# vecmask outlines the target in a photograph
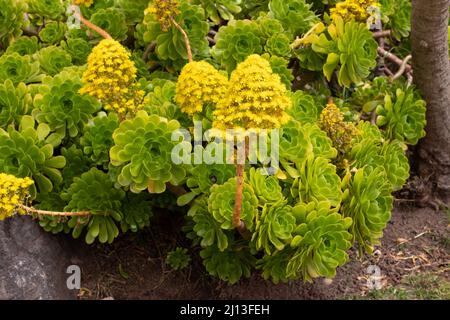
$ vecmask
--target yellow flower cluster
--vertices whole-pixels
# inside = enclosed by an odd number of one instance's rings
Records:
[[[179,0],[154,0],[145,11],[145,15],[150,14],[154,14],[159,22],[163,31],[167,31],[171,25],[171,19],[173,19],[180,14],[179,5]]]
[[[226,76],[223,75],[210,64],[204,61],[198,62],[191,62],[184,66],[178,79],[176,87],[176,101],[182,111],[190,115],[204,111],[203,110],[203,106],[207,104],[216,104],[224,98],[228,84],[228,80]]]
[[[34,182],[29,177],[23,178],[16,178],[15,176],[6,174],[4,173],[0,173],[0,221],[5,219],[14,215],[17,205],[21,203],[27,195],[28,189]]]
[[[338,150],[343,153],[347,153],[351,149],[352,145],[352,141],[355,136],[359,134],[358,130],[354,124],[350,122],[345,122],[343,113],[340,110],[334,103],[328,103],[321,113],[319,123],[320,128],[327,133],[328,137],[332,140],[334,147]]]
[[[84,85],[80,90],[80,94],[88,94],[96,98],[102,102],[105,110],[116,112],[122,117],[129,113],[133,114],[139,109],[143,108],[144,91],[140,90],[136,82],[135,83],[137,70],[130,58],[130,53],[117,41],[110,39],[104,39],[94,48],[88,58],[88,66],[83,75],[83,81]]]
[[[333,22],[338,16],[342,18],[345,22],[353,20],[360,22],[365,22],[369,18],[370,14],[368,10],[370,6],[376,7],[380,5],[377,0],[346,0],[336,4],[335,8],[330,9],[330,15]]]
[[[75,0],[73,1],[75,5],[86,5],[84,6],[88,7],[92,5],[94,0]]]
[[[255,54],[250,56],[244,61],[240,63],[231,75],[228,89],[224,98],[219,101],[214,112],[214,120],[213,127],[220,130],[233,129],[242,129],[246,130],[255,129],[269,129],[278,128],[289,121],[290,117],[285,111],[292,106],[292,102],[287,94],[285,85],[281,82],[280,77],[276,74],[274,74],[268,61],[260,56]]]

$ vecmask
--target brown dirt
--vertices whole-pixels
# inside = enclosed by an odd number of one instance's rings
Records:
[[[368,293],[367,280],[369,276],[366,269],[370,264],[380,267],[382,285],[386,287],[399,284],[404,277],[425,272],[439,275],[443,281],[450,281],[449,226],[445,213],[397,205],[376,255],[357,260],[356,250],[351,252],[351,262],[338,269],[337,275],[331,284],[320,279],[311,284],[300,281],[276,285],[263,280],[257,273],[250,279],[241,280],[238,284],[231,286],[215,280],[204,274],[204,269],[195,251],[191,250],[193,261],[188,271],[173,271],[163,262],[168,252],[177,246],[189,247],[190,243],[179,230],[183,217],[172,216],[167,220],[167,213],[158,214],[153,221],[153,225],[159,228],[150,228],[138,234],[126,235],[117,240],[113,245],[90,247],[76,243],[79,258],[77,262],[82,268],[82,288],[79,294],[80,299],[102,299],[106,298],[123,299],[341,299],[351,297],[363,297]]]

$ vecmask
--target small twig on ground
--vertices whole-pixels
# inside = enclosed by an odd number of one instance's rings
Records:
[[[402,62],[399,69],[395,75],[391,77],[391,81],[393,81],[401,77],[404,73],[406,69],[408,62],[412,59],[412,55],[409,55],[405,57],[405,58]]]
[[[41,210],[30,207],[28,207],[24,205],[19,205],[18,207],[23,210],[27,212],[29,214],[43,215],[50,216],[65,216],[70,217],[79,216],[77,217],[84,216],[90,216],[91,212],[87,211],[75,212],[61,212],[49,211]]]
[[[379,47],[378,47],[377,51],[379,55],[383,57],[400,66],[403,64],[403,60],[383,48]],[[408,64],[406,64],[405,69],[406,72],[408,73],[412,71],[412,67]]]

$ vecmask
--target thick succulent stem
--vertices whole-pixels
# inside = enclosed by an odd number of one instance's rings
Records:
[[[44,215],[49,216],[65,216],[69,217],[78,216],[78,217],[83,216],[89,216],[92,214],[91,213],[87,211],[75,212],[61,212],[49,211],[41,210],[30,207],[23,205],[19,205],[18,207],[23,210],[28,214]]]
[[[233,224],[239,232],[244,238],[248,238],[248,232],[243,221],[241,221],[241,216],[243,196],[244,180],[244,173],[245,163],[247,156],[249,152],[249,144],[247,136],[243,141],[244,153],[244,159],[236,159],[236,176],[237,178],[236,185],[235,204],[233,214]]]
[[[112,39],[111,35],[107,32],[101,28],[97,26],[88,20],[84,18],[81,14],[82,13],[77,13],[76,15],[79,20],[86,26],[92,30],[96,32],[106,39]]]
[[[174,26],[181,32],[184,39],[185,44],[187,52],[188,57],[188,61],[192,63],[193,59],[191,47],[189,38],[185,30],[172,18],[171,17],[171,21]]]

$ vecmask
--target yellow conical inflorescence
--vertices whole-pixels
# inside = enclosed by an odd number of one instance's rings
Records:
[[[370,15],[369,11],[369,7],[378,7],[379,5],[378,0],[346,0],[336,4],[335,8],[330,9],[330,15],[332,20],[336,19],[339,15],[345,22],[353,20],[360,22],[364,22],[368,19]]]
[[[96,98],[102,102],[106,111],[113,111],[123,116],[129,113],[134,113],[143,106],[144,91],[140,90],[136,82],[135,83],[137,70],[130,58],[130,53],[117,41],[110,39],[104,39],[94,48],[88,58],[88,65],[87,69],[83,75],[83,81],[84,85],[80,90],[80,94],[88,94]]]
[[[73,3],[76,5],[83,5],[87,7],[91,6],[92,5],[94,0],[73,0]]]
[[[176,88],[176,101],[182,111],[190,115],[202,112],[205,105],[210,104],[214,105],[224,98],[228,85],[228,81],[227,77],[223,75],[211,65],[204,61],[195,62],[193,61],[184,66],[179,77]]]
[[[224,98],[219,101],[214,112],[214,120],[213,127],[220,130],[235,129],[242,129],[246,130],[255,129],[269,129],[278,128],[289,121],[290,117],[286,112],[292,103],[287,94],[285,85],[281,82],[280,77],[276,74],[274,74],[267,60],[258,55],[251,55],[245,61],[241,62],[233,72],[230,77],[229,86]]]
[[[0,173],[0,221],[5,219],[14,215],[17,209],[17,205],[24,201],[24,199],[27,195],[28,189],[34,182],[29,177],[23,178],[18,178],[12,175]]]

